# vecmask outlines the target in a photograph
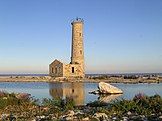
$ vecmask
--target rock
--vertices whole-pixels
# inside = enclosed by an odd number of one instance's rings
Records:
[[[84,113],[85,112],[79,110],[77,111],[76,111],[75,115],[83,115]]]
[[[148,119],[144,116],[146,115],[140,115],[141,119],[145,121]]]
[[[43,115],[39,117],[42,119],[44,119],[47,118]]]
[[[141,120],[141,117],[139,116],[132,116],[131,115],[130,120]]]
[[[158,119],[162,119],[162,115],[158,117],[160,118]]]
[[[128,121],[128,117],[122,117],[123,119],[123,121]]]
[[[51,119],[55,121],[56,119],[57,121],[57,118],[53,116]]]
[[[104,82],[101,82],[100,81],[99,85],[98,89],[99,87],[99,92],[102,94],[121,94],[124,92],[122,90],[116,87]]]
[[[96,113],[92,116],[95,118],[101,120],[107,120],[108,118],[108,116],[104,113]]]
[[[113,117],[112,120],[117,120],[117,118],[115,117]]]
[[[69,110],[68,112],[68,116],[72,116],[71,117],[75,115],[73,114],[75,114],[73,110]]]
[[[66,117],[65,119],[66,121],[70,121],[73,120],[73,117]]]
[[[89,121],[89,117],[85,117],[87,118],[82,118],[82,121]]]
[[[36,121],[40,121],[48,119],[46,116],[42,115],[43,116],[36,116]]]
[[[4,97],[1,99],[6,100],[7,100],[7,97]]]
[[[1,116],[1,120],[3,121],[7,120],[8,117],[9,119],[10,114],[2,114]]]
[[[88,92],[91,94],[99,94],[100,93],[99,90],[95,90],[95,91]]]
[[[127,115],[130,116],[132,114],[129,110],[129,112],[127,112]]]
[[[64,120],[67,121],[73,120],[75,117],[74,116],[75,112],[73,110],[69,110],[66,114],[67,115],[63,115],[59,118],[64,121]]]

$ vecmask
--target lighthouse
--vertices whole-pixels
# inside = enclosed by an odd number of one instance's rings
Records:
[[[75,19],[77,20],[72,21],[71,26],[72,24],[72,41],[71,56],[71,64],[79,64],[81,69],[83,73],[84,76],[84,52],[83,37],[83,26],[84,22],[83,19],[79,18]]]
[[[79,18],[77,18],[71,22],[72,28],[72,36],[71,53],[71,60],[69,64],[62,63],[62,62],[56,59],[49,65],[49,75],[53,77],[58,77],[75,78],[83,78],[85,77],[84,62],[84,51],[83,34],[83,27],[84,23],[83,19]]]

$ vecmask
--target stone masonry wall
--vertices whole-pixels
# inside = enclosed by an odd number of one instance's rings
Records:
[[[81,65],[79,64],[68,64],[66,65],[64,64],[63,72],[65,77],[84,77],[83,71]],[[74,68],[74,72],[72,72],[72,68]]]
[[[51,63],[49,67],[49,70],[50,74],[49,72],[50,76],[55,77],[63,77],[63,63],[60,62],[56,60],[55,61]]]
[[[83,22],[79,21],[76,21],[72,22],[72,48],[71,63],[74,64],[79,64],[81,69],[80,68],[80,73],[83,73],[78,75],[84,75],[85,71],[84,73],[84,54],[83,39]]]

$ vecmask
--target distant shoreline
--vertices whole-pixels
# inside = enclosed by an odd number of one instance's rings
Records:
[[[162,78],[152,78],[148,79],[148,78],[143,79],[145,78],[131,79],[126,79],[119,77],[103,78],[100,77],[96,78],[88,77],[84,79],[74,79],[70,78],[72,79],[64,78],[54,78],[56,79],[49,77],[51,76],[0,76],[0,82],[77,82],[94,83],[104,82],[111,83],[122,83],[129,84],[146,83],[162,83]]]
[[[131,75],[129,76],[134,75],[143,75],[141,76],[150,75],[157,75],[162,76],[162,73],[109,73],[111,74],[107,73],[109,74],[86,74],[85,73],[86,77],[91,76],[105,76],[105,75],[110,76],[114,76],[127,75]],[[36,76],[40,77],[41,76],[47,76],[50,74],[0,74],[0,77],[4,77],[15,76],[19,76],[23,77],[24,75],[25,77],[32,76],[30,77],[34,76],[32,77]]]

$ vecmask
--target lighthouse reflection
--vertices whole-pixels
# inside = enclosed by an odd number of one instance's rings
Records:
[[[49,83],[49,92],[51,96],[55,99],[65,99],[69,98],[73,100],[75,103],[75,105],[84,105],[84,99],[85,95],[84,88],[84,84],[82,83]]]

